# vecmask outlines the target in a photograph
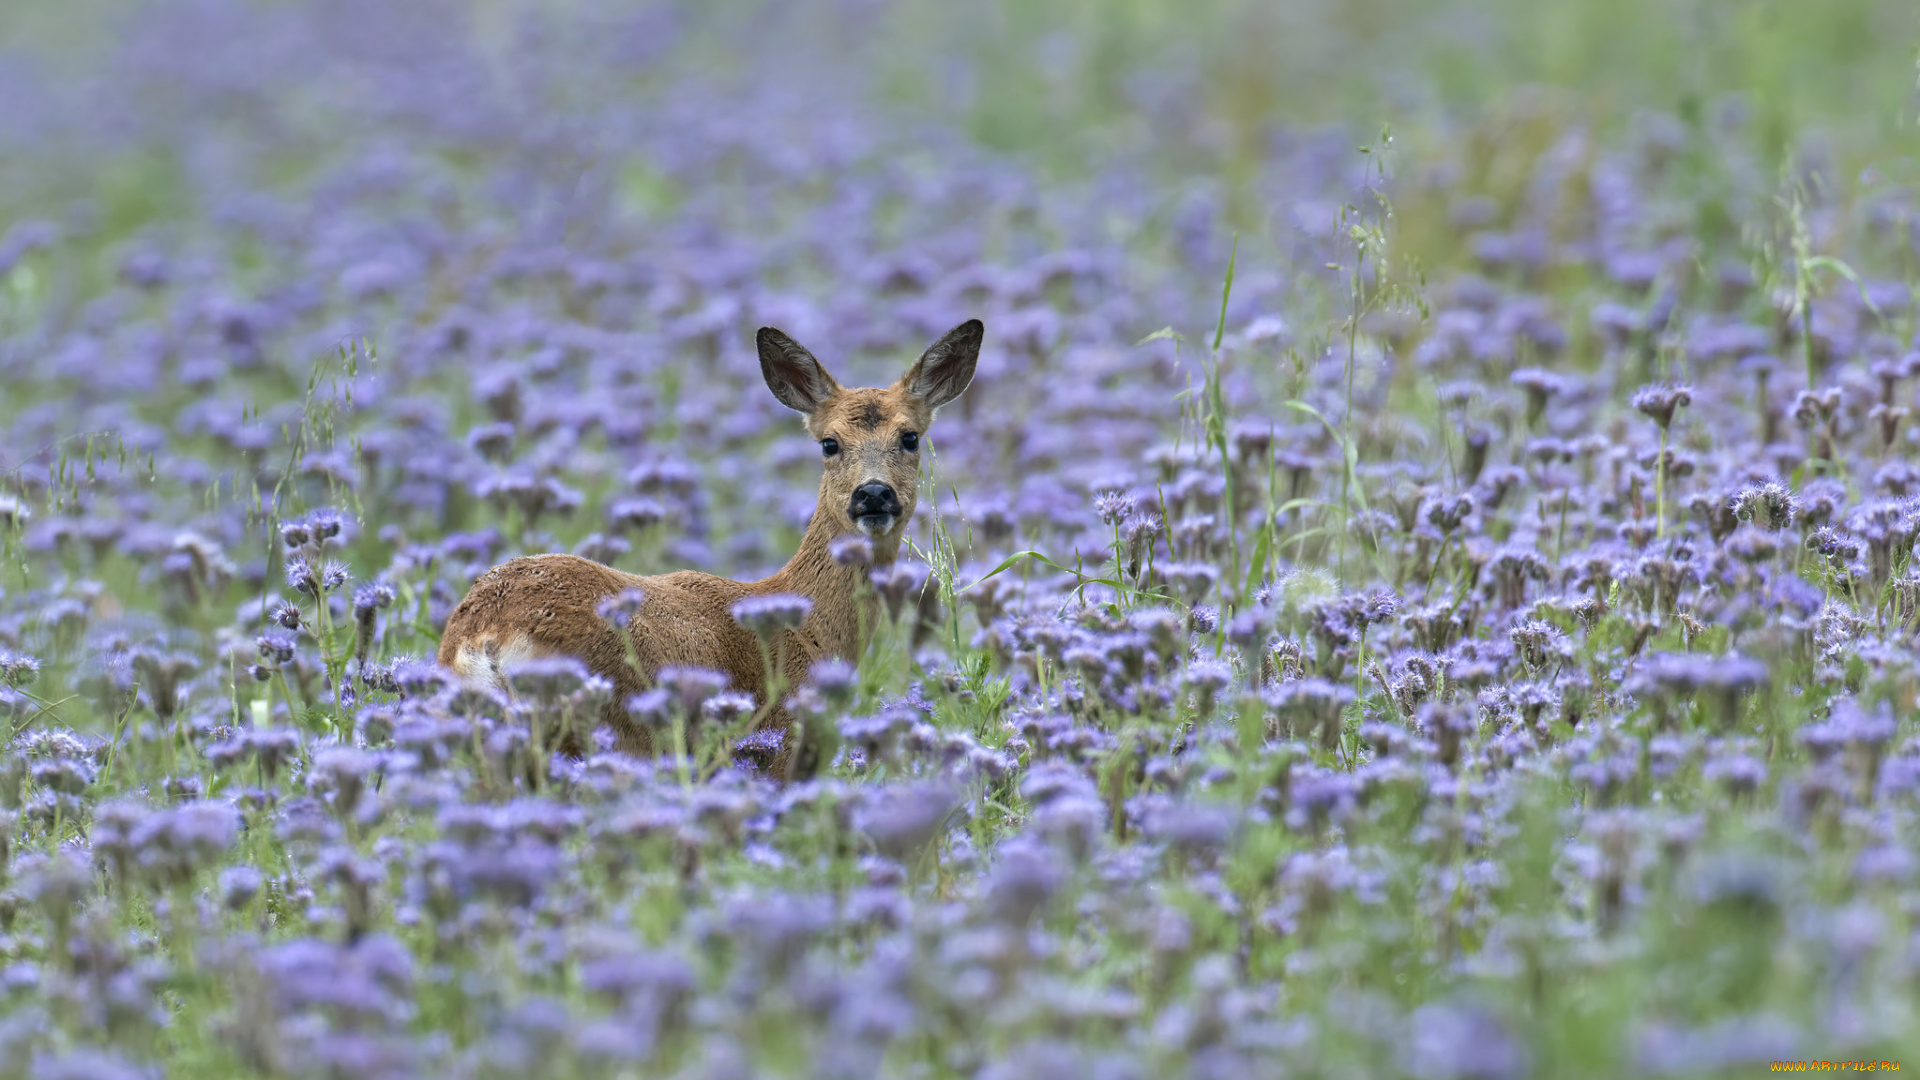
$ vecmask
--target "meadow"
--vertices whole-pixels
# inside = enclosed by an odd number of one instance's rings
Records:
[[[160,1077],[1426,1077],[1740,1076],[1814,1059],[1920,1067],[1920,306],[1920,13],[1895,0],[1507,0],[886,2],[27,0],[0,13],[0,1080]],[[569,757],[534,734],[596,713],[610,685],[565,662],[514,670],[509,695],[465,688],[432,661],[447,614],[480,572],[520,553],[573,551],[639,574],[689,567],[753,579],[782,566],[812,511],[822,452],[761,382],[754,328],[783,327],[849,384],[882,385],[966,317],[987,326],[976,380],[927,433],[910,555],[876,581],[888,616],[860,665],[794,695],[829,752],[791,784],[734,764],[729,731],[755,704],[694,673],[621,705],[688,751],[635,759],[600,737]]]

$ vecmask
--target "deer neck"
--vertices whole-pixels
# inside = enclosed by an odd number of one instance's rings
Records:
[[[869,579],[869,565],[842,565],[834,560],[829,549],[833,539],[850,532],[844,515],[827,510],[824,497],[811,517],[797,552],[782,569],[762,582],[759,591],[792,593],[807,596],[815,604],[807,626],[826,654],[857,663],[879,616],[879,603]],[[901,522],[887,538],[873,538],[873,566],[888,566],[896,560],[905,522]]]

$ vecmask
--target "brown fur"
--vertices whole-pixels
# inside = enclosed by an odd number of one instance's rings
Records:
[[[876,566],[893,563],[916,503],[919,454],[902,449],[901,436],[910,431],[924,435],[937,407],[958,396],[971,379],[981,339],[981,323],[973,319],[945,335],[891,388],[842,389],[808,352],[778,331],[764,328],[758,336],[764,377],[778,400],[805,414],[807,431],[817,440],[836,439],[841,451],[825,458],[818,502],[796,555],[778,572],[757,582],[739,582],[689,570],[654,576],[633,575],[573,555],[549,554],[514,559],[483,574],[448,619],[438,657],[470,683],[500,687],[503,669],[522,657],[570,654],[615,684],[616,692],[603,717],[625,751],[651,753],[650,732],[632,722],[621,703],[651,684],[664,666],[695,666],[721,671],[739,688],[764,697],[764,664],[758,640],[730,617],[729,606],[746,596],[796,592],[815,604],[806,621],[773,644],[787,686],[800,685],[816,661],[832,656],[857,664],[879,612],[864,567],[840,567],[828,553],[834,538],[858,530],[847,512],[856,487],[878,480],[892,486],[902,511],[888,529],[870,537]],[[630,663],[622,635],[598,616],[600,602],[636,586],[646,600],[627,630],[638,664]],[[795,756],[790,736],[768,767],[777,775],[790,775]],[[777,708],[766,725],[787,732],[792,720]]]

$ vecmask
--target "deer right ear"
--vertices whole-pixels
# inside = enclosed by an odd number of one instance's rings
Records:
[[[898,384],[915,396],[924,400],[929,408],[938,408],[958,397],[968,386],[973,378],[983,338],[983,325],[979,319],[970,319],[951,330],[925,352]]]
[[[783,332],[770,326],[758,330],[756,339],[763,378],[776,399],[788,407],[804,414],[812,414],[839,389],[837,382],[830,376],[811,353]]]

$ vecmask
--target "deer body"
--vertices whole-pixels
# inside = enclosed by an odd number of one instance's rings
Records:
[[[919,441],[938,407],[957,396],[971,380],[982,336],[981,324],[973,319],[943,336],[899,382],[888,388],[842,389],[807,351],[778,330],[764,328],[757,335],[763,375],[778,400],[805,415],[808,432],[822,444],[825,467],[816,506],[797,553],[781,570],[760,581],[740,582],[692,571],[647,576],[630,574],[577,556],[550,553],[514,559],[483,574],[449,617],[438,659],[471,685],[502,689],[507,669],[523,659],[555,655],[576,657],[616,687],[603,718],[624,751],[652,753],[650,732],[633,722],[623,706],[628,697],[652,685],[663,667],[711,668],[764,702],[767,667],[759,639],[731,616],[732,604],[755,595],[798,594],[813,602],[801,625],[778,633],[768,648],[787,687],[802,684],[814,663],[833,656],[856,664],[880,612],[864,565],[841,565],[829,550],[836,537],[859,531],[871,544],[873,566],[893,563],[916,502]],[[599,614],[603,602],[629,589],[640,589],[645,598],[623,631]],[[794,757],[785,711],[772,709],[766,725],[782,732],[781,751],[762,763],[777,775],[788,775]]]

